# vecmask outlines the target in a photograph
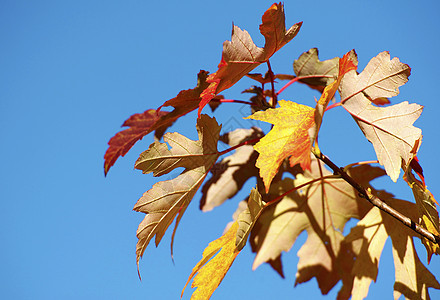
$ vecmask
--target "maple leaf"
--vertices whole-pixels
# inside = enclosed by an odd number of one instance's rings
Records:
[[[205,212],[209,211],[235,196],[247,180],[254,176],[258,177],[258,170],[255,165],[258,154],[254,150],[252,145],[245,145],[236,149],[234,153],[215,164],[211,170],[212,176],[202,187],[202,197],[200,203],[200,209]],[[237,145],[247,140],[253,139],[262,136],[262,130],[254,126],[252,129],[237,129],[222,136],[221,139],[232,147]]]
[[[122,127],[131,127],[118,133],[110,139],[108,143],[109,147],[104,156],[104,168],[105,176],[120,156],[124,156],[132,147],[135,143],[143,138],[147,134],[160,127],[153,128],[154,124],[162,117],[168,114],[168,112],[158,112],[152,108],[143,113],[135,114],[133,115],[123,123]],[[159,132],[158,136],[162,135],[166,125],[165,123],[162,127],[162,133]]]
[[[412,172],[413,168],[413,164],[421,169],[417,172],[423,180],[423,172],[419,163],[415,164],[411,163],[418,160],[415,156],[408,165],[406,169],[404,178],[412,189],[418,210],[421,225],[434,234],[438,236],[440,231],[439,216],[435,203],[437,202],[430,191],[426,187],[425,183],[415,178]],[[440,254],[440,249],[439,245],[428,240],[422,237],[422,241],[427,251],[428,256],[427,257],[429,263],[433,254]]]
[[[294,71],[297,77],[311,77],[313,78],[300,79],[299,82],[306,84],[310,87],[319,91],[322,92],[326,86],[333,82],[338,74],[338,66],[339,58],[335,57],[335,58],[323,61],[320,61],[318,57],[318,48],[313,48],[308,51],[301,54],[299,58],[293,62],[293,67]]]
[[[330,101],[334,96],[339,86],[342,79],[345,74],[352,70],[356,70],[356,66],[352,59],[353,59],[353,51],[346,53],[342,58],[339,59],[338,68],[338,74],[337,79],[325,87],[319,100],[316,106],[314,113],[314,125],[309,129],[309,133],[311,141],[311,143],[314,143],[318,136],[318,134],[322,121],[325,110],[327,106]]]
[[[223,45],[223,49],[221,61],[218,66],[218,70],[209,76],[207,80],[210,84],[203,92],[199,108],[199,117],[203,108],[215,95],[232,86],[244,76],[250,72],[262,63],[267,62],[272,55],[296,36],[303,22],[295,24],[286,31],[285,22],[284,6],[280,3],[275,3],[262,15],[262,23],[260,26],[260,32],[265,38],[265,44],[264,48],[257,47],[252,40],[248,32],[234,25],[232,30],[231,41],[225,41]]]
[[[260,176],[262,177],[266,187],[266,191],[268,191],[273,178],[277,172],[284,159],[290,156],[289,162],[292,167],[299,163],[304,170],[310,169],[310,149],[311,145],[309,137],[308,130],[314,125],[314,110],[313,108],[290,101],[280,100],[279,103],[280,107],[257,112],[244,119],[253,119],[268,122],[274,125],[271,131],[257,143],[254,147],[259,153],[256,166],[260,169]]]
[[[392,241],[395,270],[394,298],[397,299],[402,295],[410,299],[429,299],[428,288],[432,287],[440,290],[440,285],[433,275],[426,268],[421,262],[416,253],[413,240],[414,232],[404,226],[387,214],[381,211],[377,208],[373,208],[358,223],[350,232],[345,239],[345,243],[351,243],[353,249],[356,254],[356,260],[351,271],[353,279],[352,299],[364,299],[367,295],[371,281],[376,280],[378,272],[378,267],[382,251],[386,241],[390,237]],[[416,217],[417,210],[414,204],[407,201],[394,199],[388,194],[386,198],[387,203],[394,208],[412,219]],[[387,193],[381,192],[381,196],[384,200]]]
[[[343,239],[342,232],[347,221],[351,218],[361,218],[371,207],[367,202],[360,199],[356,190],[342,179],[327,177],[332,173],[323,167],[322,163],[313,158],[311,172],[306,172],[302,175],[298,173],[296,181],[286,177],[283,181],[273,184],[269,192],[271,198],[281,195],[304,183],[321,178],[323,176],[328,176],[287,195],[281,201],[265,209],[261,215],[251,234],[251,240],[252,250],[257,253],[253,265],[253,270],[265,262],[279,260],[283,251],[289,251],[295,242],[300,233],[306,230],[308,234],[308,238],[298,253],[299,258],[296,284],[306,282],[315,276],[324,295],[340,280],[346,281],[350,279],[345,276],[345,271],[350,268],[353,263],[353,255],[348,248],[341,244]],[[350,175],[367,187],[369,181],[385,174],[383,170],[365,165],[352,168]]]
[[[192,294],[191,300],[198,300],[196,299],[204,300],[209,299],[215,290],[219,285],[228,271],[239,252],[236,248],[236,237],[239,226],[238,222],[234,222],[227,232],[219,238],[210,243],[203,252],[203,256],[193,269],[184,288],[183,288],[181,296],[182,297],[188,283],[194,278],[191,288],[197,287],[196,291]]]
[[[152,143],[149,149],[141,154],[135,165],[136,168],[141,170],[145,173],[153,172],[155,176],[163,175],[178,167],[186,168],[181,174],[174,179],[158,182],[139,199],[134,208],[135,211],[146,213],[145,219],[140,223],[137,232],[138,241],[136,251],[138,263],[151,239],[156,235],[155,242],[157,246],[171,223],[177,217],[172,239],[182,216],[207,174],[218,158],[217,144],[221,127],[217,123],[215,119],[202,114],[197,123],[199,141],[193,141],[177,133],[168,133],[164,135],[164,140],[172,147],[169,151],[166,144],[157,142]]]
[[[160,138],[168,127],[175,121],[182,116],[194,110],[198,107],[200,100],[200,93],[209,85],[206,81],[209,72],[201,70],[198,75],[198,83],[196,88],[182,91],[175,97],[165,102],[158,110],[150,109],[142,113],[133,115],[123,123],[122,127],[126,126],[131,128],[123,130],[110,139],[108,148],[104,156],[104,171],[106,176],[109,170],[120,156],[124,156],[132,147],[135,143],[151,132],[156,131],[156,138]],[[173,106],[174,110],[170,112],[160,111],[163,106]]]
[[[382,52],[369,62],[362,73],[358,75],[353,71],[346,74],[340,85],[341,102],[346,110],[350,113],[369,141],[373,144],[379,163],[384,166],[387,173],[393,181],[396,181],[400,173],[402,159],[407,162],[412,156],[411,152],[417,142],[421,137],[421,130],[412,125],[422,112],[423,107],[416,104],[410,104],[406,101],[399,104],[387,107],[377,107],[373,105],[365,93],[373,100],[382,97],[391,97],[399,94],[398,87],[407,82],[410,71],[409,66],[400,62],[396,57],[391,60],[388,52]]]
[[[247,205],[247,209],[240,213],[238,217],[238,221],[239,227],[237,232],[236,241],[236,247],[237,251],[241,251],[245,245],[247,241],[249,235],[255,223],[262,211],[264,206],[260,194],[256,189],[252,189],[249,198]]]

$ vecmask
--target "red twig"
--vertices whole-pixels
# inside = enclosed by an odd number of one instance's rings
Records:
[[[272,102],[272,107],[275,107],[277,103],[277,97],[278,93],[275,92],[275,84],[274,86],[275,81],[275,77],[270,64],[269,59],[267,62],[269,75],[271,80],[272,96],[273,101]]]
[[[305,79],[314,78],[330,78],[334,76],[326,75],[308,75],[310,76],[305,76],[295,77],[295,78],[291,80],[280,89],[277,93],[277,95],[278,95],[284,91],[289,86],[297,81]]]
[[[218,153],[219,155],[223,155],[236,149],[240,147],[245,145],[254,144],[260,140],[262,138],[255,138],[243,142],[235,146],[229,148]]]

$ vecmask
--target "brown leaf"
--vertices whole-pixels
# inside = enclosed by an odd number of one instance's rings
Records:
[[[199,117],[204,106],[216,95],[222,91],[232,86],[242,78],[262,63],[266,62],[272,55],[296,36],[303,22],[295,24],[286,31],[285,24],[284,6],[280,3],[275,3],[264,13],[260,27],[260,32],[265,38],[266,42],[264,48],[257,47],[252,40],[248,32],[243,30],[236,26],[233,26],[231,41],[225,41],[223,47],[222,58],[217,71],[208,77],[209,86],[202,94],[202,98],[199,109]]]
[[[109,170],[120,156],[124,156],[131,148],[135,143],[151,132],[156,131],[156,138],[159,139],[168,127],[175,121],[182,116],[194,110],[198,107],[200,100],[200,94],[208,85],[206,81],[209,72],[201,70],[198,75],[198,83],[196,88],[182,91],[175,97],[165,102],[158,110],[150,109],[141,114],[132,115],[122,126],[131,127],[118,133],[110,139],[108,148],[104,156],[104,171],[106,175]],[[170,112],[160,111],[163,106],[173,106],[174,110]]]
[[[251,231],[262,211],[264,205],[263,204],[260,193],[256,189],[252,189],[249,198],[247,205],[247,209],[240,213],[238,217],[238,221],[239,227],[237,231],[236,242],[236,250],[241,251],[244,247],[247,241],[249,235]]]
[[[253,265],[254,269],[264,262],[278,259],[283,251],[289,251],[295,242],[300,233],[306,230],[308,234],[307,240],[298,252],[299,258],[298,269],[296,284],[306,282],[315,276],[322,293],[326,293],[340,280],[348,280],[343,273],[353,265],[353,254],[341,242],[343,238],[341,233],[347,221],[351,218],[361,218],[369,208],[365,200],[360,199],[357,192],[348,184],[340,178],[326,178],[304,187],[296,192],[289,193],[280,202],[265,209],[260,217],[251,234],[251,239],[252,250],[257,252]],[[321,177],[332,174],[313,158],[312,163],[312,173],[305,172],[304,175],[298,174],[296,180],[286,178],[281,182],[273,184],[269,192],[271,198],[277,197],[299,185]],[[384,174],[369,166],[360,166],[352,169],[350,174],[365,186],[368,186],[368,181]]]
[[[254,150],[252,145],[246,145],[237,148],[233,154],[224,158],[211,169],[212,177],[206,182],[202,188],[202,196],[200,204],[200,209],[206,212],[222,204],[227,200],[233,198],[241,189],[246,181],[252,177],[258,177],[258,170],[255,164],[258,154]],[[247,140],[262,136],[262,131],[258,128],[254,127],[251,129],[237,129],[221,137],[221,139],[231,146],[237,145]]]
[[[297,77],[312,76],[316,76],[313,78],[302,79],[298,81],[305,84],[306,84],[310,87],[317,90],[321,92],[323,91],[325,87],[334,81],[338,75],[338,68],[339,58],[335,57],[335,58],[323,61],[320,61],[318,57],[318,48],[313,48],[308,51],[303,53],[298,59],[294,61],[293,66],[294,71]],[[357,66],[357,60],[356,63]]]
[[[386,241],[390,237],[392,241],[394,262],[396,275],[396,281],[394,285],[394,298],[397,299],[402,295],[409,299],[429,299],[428,288],[432,287],[440,290],[440,285],[433,275],[423,265],[415,252],[413,238],[414,232],[403,225],[386,213],[382,212],[377,208],[373,208],[356,226],[352,228],[350,234],[346,237],[345,242],[352,244],[353,249],[357,256],[351,274],[353,280],[352,299],[362,299],[367,296],[370,283],[376,280],[379,262],[382,251]],[[417,217],[417,212],[415,204],[405,201],[395,199],[381,195],[382,199],[386,199],[386,203],[400,212],[413,219]]]
[[[391,60],[388,52],[382,52],[370,61],[362,73],[358,75],[353,71],[346,74],[341,82],[340,90],[343,106],[353,117],[369,141],[373,144],[379,163],[384,166],[387,173],[393,181],[397,181],[400,171],[402,159],[407,162],[412,156],[411,152],[417,142],[421,137],[421,130],[412,125],[422,112],[423,107],[416,104],[410,104],[406,101],[399,104],[387,107],[375,107],[364,93],[368,94],[372,100],[383,97],[391,97],[398,94],[398,87],[406,83],[410,74],[409,66],[400,62],[396,57]]]
[[[217,151],[217,142],[221,128],[214,119],[204,115],[197,122],[199,141],[193,141],[177,133],[169,133],[164,136],[164,140],[172,147],[169,151],[165,143],[154,142],[148,150],[141,154],[135,166],[145,173],[153,172],[154,175],[159,176],[165,174],[178,167],[186,168],[179,176],[173,179],[157,183],[139,199],[134,208],[135,211],[147,214],[139,226],[137,233],[138,241],[136,250],[138,263],[151,239],[156,235],[155,242],[157,247],[168,227],[177,216],[173,237],[180,220],[196,192],[203,182],[209,170],[213,166],[219,155]]]

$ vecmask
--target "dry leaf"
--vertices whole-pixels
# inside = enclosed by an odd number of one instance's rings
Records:
[[[264,48],[257,47],[247,31],[243,30],[236,26],[233,26],[231,41],[225,41],[223,47],[222,58],[217,71],[208,77],[209,86],[202,94],[202,99],[199,109],[199,117],[204,106],[216,95],[233,85],[250,72],[262,63],[266,62],[272,55],[296,36],[303,22],[294,25],[286,31],[285,24],[284,6],[280,3],[275,3],[264,13],[260,27],[260,32],[265,38],[266,42]]]
[[[181,218],[196,192],[203,182],[207,174],[218,158],[217,145],[221,128],[213,118],[203,115],[197,122],[199,141],[193,141],[177,133],[169,133],[164,136],[164,141],[169,143],[171,150],[164,144],[156,142],[152,144],[148,150],[141,154],[136,164],[136,168],[140,169],[145,173],[152,172],[156,175],[163,175],[178,167],[186,168],[178,177],[170,180],[158,182],[138,200],[133,210],[145,213],[145,217],[139,226],[137,233],[138,240],[136,251],[138,263],[151,239],[156,236],[155,242],[157,246],[171,223],[177,217],[173,236]]]

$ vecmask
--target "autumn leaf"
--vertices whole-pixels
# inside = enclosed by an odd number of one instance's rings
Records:
[[[241,189],[246,181],[252,177],[258,176],[258,170],[255,165],[258,154],[254,150],[252,145],[245,145],[236,149],[235,152],[214,165],[211,170],[212,176],[202,187],[202,197],[200,203],[200,209],[205,212],[209,211],[235,196]],[[231,147],[235,146],[247,140],[257,138],[262,136],[262,130],[254,126],[252,129],[237,129],[222,136],[221,140],[225,141]]]
[[[254,188],[251,191],[247,205],[247,209],[240,213],[238,217],[238,221],[239,227],[237,232],[236,241],[236,250],[241,251],[246,244],[249,235],[257,219],[261,213],[264,207],[260,193]]]
[[[147,134],[159,128],[157,127],[153,128],[154,124],[161,118],[167,115],[169,112],[158,112],[152,108],[143,113],[135,114],[133,115],[123,123],[122,127],[131,127],[118,133],[108,141],[109,147],[104,156],[104,171],[106,176],[109,170],[120,156],[124,156],[132,147],[135,143],[143,138]],[[166,124],[164,124],[162,128],[166,126]]]
[[[335,58],[323,61],[320,61],[318,57],[318,48],[313,48],[308,51],[303,53],[298,59],[294,61],[293,66],[294,71],[297,77],[309,77],[311,78],[300,79],[299,82],[306,84],[310,87],[319,91],[322,92],[324,88],[334,81],[338,75],[338,66],[339,58],[335,57]]]
[[[232,32],[231,41],[225,41],[223,45],[223,49],[221,61],[218,66],[218,70],[209,76],[207,80],[210,84],[203,92],[199,108],[199,117],[204,106],[209,103],[211,99],[222,91],[232,86],[244,76],[250,72],[262,63],[267,62],[272,55],[296,36],[303,22],[295,24],[286,31],[285,23],[284,6],[280,3],[275,3],[264,13],[260,27],[260,32],[265,38],[265,46],[262,48],[256,46],[252,40],[248,32],[234,25]]]
[[[416,104],[410,104],[406,101],[399,104],[387,107],[377,107],[371,104],[366,92],[372,100],[383,97],[391,97],[399,94],[398,87],[407,82],[410,71],[409,66],[400,62],[396,57],[391,60],[388,52],[382,52],[368,63],[363,72],[358,75],[353,71],[346,74],[340,85],[341,102],[343,106],[353,117],[369,141],[373,144],[379,163],[384,166],[387,173],[393,181],[397,181],[400,171],[402,159],[407,162],[412,156],[411,152],[415,144],[421,137],[421,130],[412,125],[422,112],[423,107]]]
[[[219,285],[228,271],[239,252],[236,248],[236,239],[237,231],[239,227],[238,222],[234,222],[227,232],[219,238],[210,243],[207,248],[203,252],[203,256],[202,258],[193,269],[184,288],[183,288],[181,296],[182,297],[188,283],[194,278],[191,287],[196,289],[191,298],[193,300],[204,300],[209,299],[215,290]]]
[[[196,88],[182,91],[175,97],[165,102],[158,110],[150,109],[140,114],[134,114],[129,119],[124,122],[123,127],[131,127],[118,133],[110,139],[108,148],[104,156],[104,171],[106,175],[109,170],[120,156],[124,156],[132,147],[138,141],[151,132],[156,131],[156,136],[159,140],[168,127],[175,121],[182,116],[194,110],[198,107],[200,100],[200,93],[208,86],[206,79],[208,76],[208,72],[201,70],[198,75],[198,83]],[[160,111],[163,106],[173,106],[174,110],[170,112]]]
[[[221,127],[217,123],[215,119],[202,114],[197,123],[199,141],[193,141],[177,133],[165,133],[164,140],[172,147],[169,151],[166,144],[157,142],[153,143],[148,150],[141,154],[135,165],[136,168],[141,170],[145,173],[153,172],[156,177],[167,173],[176,168],[181,167],[186,168],[180,175],[173,179],[157,183],[139,199],[134,208],[135,211],[147,214],[139,226],[137,233],[138,240],[136,251],[138,263],[151,239],[156,235],[155,242],[157,247],[168,227],[177,216],[176,223],[173,236],[183,214],[211,168],[218,158],[217,144]]]
[[[302,184],[315,180],[317,181],[285,196],[281,201],[265,209],[261,215],[251,234],[251,240],[252,250],[257,253],[253,265],[253,270],[263,263],[278,260],[283,251],[289,251],[300,234],[305,230],[309,233],[307,240],[298,253],[299,259],[296,284],[306,282],[315,276],[322,293],[327,293],[343,276],[346,269],[350,269],[353,262],[353,257],[348,249],[341,244],[343,238],[342,233],[346,223],[351,218],[361,218],[370,207],[366,202],[359,198],[357,191],[342,179],[329,177],[332,173],[323,167],[322,162],[312,159],[311,172],[306,172],[302,175],[298,174],[296,180],[286,178],[282,181],[273,184],[269,192],[270,197],[277,197]],[[365,186],[374,178],[385,175],[381,169],[364,165],[352,169],[350,174]],[[319,180],[322,176],[327,177]]]
[[[351,243],[357,257],[351,272],[353,279],[352,299],[364,299],[367,295],[371,282],[376,280],[378,272],[378,267],[382,251],[386,241],[390,237],[392,241],[395,271],[394,298],[397,299],[402,295],[409,299],[429,299],[428,288],[432,287],[440,290],[440,285],[433,275],[423,265],[415,252],[413,238],[414,232],[404,226],[387,214],[381,211],[377,208],[373,208],[369,212],[350,232],[345,239],[345,243]],[[389,194],[386,198],[387,204],[404,214],[412,219],[416,218],[416,209],[414,204],[406,201],[394,199]],[[387,193],[381,193],[382,198]]]
[[[419,163],[415,164],[409,163],[409,164],[405,172],[404,178],[412,189],[419,215],[420,224],[432,233],[438,236],[440,235],[439,215],[435,203],[437,202],[430,191],[426,187],[425,183],[415,178],[412,172],[413,168],[413,165],[420,167],[420,170],[417,172],[423,179],[422,170]],[[440,249],[439,245],[428,240],[422,237],[422,241],[427,251],[427,258],[429,263],[433,254],[440,254]],[[416,157],[412,160],[416,161]]]
[[[268,122],[274,125],[271,131],[257,143],[254,147],[259,153],[256,166],[260,169],[260,175],[263,179],[266,187],[266,191],[268,191],[273,178],[277,172],[281,164],[285,158],[290,157],[289,161],[291,166],[293,166],[299,163],[304,170],[310,169],[310,149],[311,145],[309,137],[308,130],[314,125],[314,109],[310,107],[293,102],[281,100],[279,103],[280,107],[257,112],[246,118]]]
[[[314,143],[318,136],[318,134],[322,121],[325,110],[327,106],[330,101],[334,96],[337,90],[344,75],[350,71],[356,70],[357,66],[353,60],[353,51],[346,53],[342,58],[339,59],[338,68],[338,72],[337,79],[325,87],[319,100],[316,106],[314,113],[314,124],[309,130],[309,135],[312,143]]]

